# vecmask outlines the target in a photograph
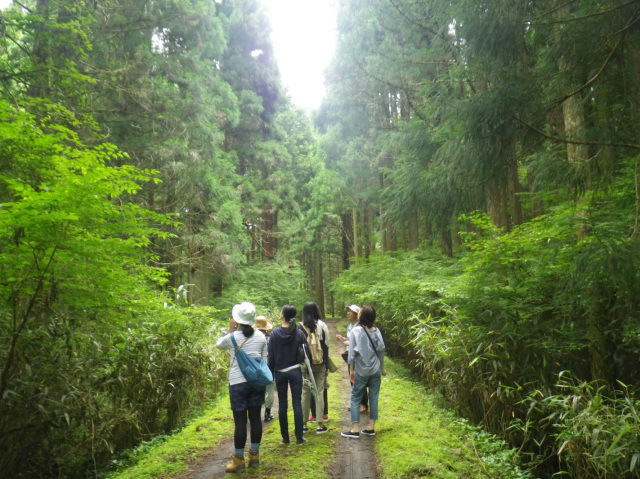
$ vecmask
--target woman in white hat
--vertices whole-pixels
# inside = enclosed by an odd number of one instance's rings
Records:
[[[229,396],[235,424],[234,441],[235,452],[226,468],[226,472],[231,473],[245,472],[244,450],[247,438],[247,418],[250,423],[250,438],[249,467],[257,467],[259,463],[259,450],[262,434],[261,410],[265,394],[265,390],[255,390],[249,386],[235,358],[235,348],[231,340],[232,335],[237,343],[248,355],[266,362],[267,358],[267,342],[263,333],[253,328],[256,318],[254,305],[247,302],[233,306],[231,319],[227,333],[217,341],[216,348],[223,350],[229,350],[230,357],[229,380]]]

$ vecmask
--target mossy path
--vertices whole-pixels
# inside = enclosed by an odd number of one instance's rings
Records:
[[[329,375],[329,432],[317,435],[311,426],[304,446],[282,445],[277,416],[274,421],[265,424],[260,452],[261,466],[249,469],[240,476],[265,479],[278,478],[314,479],[335,478],[363,479],[378,478],[428,478],[435,479],[472,478],[531,478],[514,464],[514,453],[505,449],[501,441],[466,424],[438,405],[438,400],[406,369],[390,360],[386,363],[388,375],[383,378],[380,399],[380,415],[375,437],[343,438],[339,433],[350,425],[348,409],[350,393],[346,366],[340,357],[344,347],[334,339],[337,326],[344,333],[344,327],[335,320],[327,320],[331,334],[331,355],[340,370]],[[233,450],[233,423],[227,397],[222,397],[200,417],[182,431],[168,438],[164,443],[148,448],[141,453],[138,464],[110,477],[114,479],[209,479],[235,476],[225,473],[225,466]],[[289,407],[289,426],[293,429],[292,411]],[[277,412],[277,397],[272,413]],[[361,421],[366,425],[366,414]]]

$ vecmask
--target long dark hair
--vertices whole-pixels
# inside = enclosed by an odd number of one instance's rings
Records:
[[[251,337],[254,333],[255,331],[253,327],[254,326],[243,324],[239,324],[239,328],[244,336],[247,338]]]
[[[321,317],[319,309],[315,302],[310,301],[304,304],[301,316],[301,320],[303,324],[311,333],[315,332],[317,326],[317,322]]]

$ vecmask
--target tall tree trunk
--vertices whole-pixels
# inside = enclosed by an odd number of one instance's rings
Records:
[[[324,281],[323,268],[323,256],[321,251],[314,251],[314,272],[315,294],[316,302],[323,312],[325,311]],[[319,234],[316,242],[321,242],[322,238]]]
[[[419,245],[419,224],[417,216],[412,216],[409,220],[409,248],[414,251]]]
[[[262,214],[262,230],[261,234],[262,238],[262,258],[268,260],[275,260],[275,253],[273,233],[274,225],[274,211],[271,205],[268,204],[263,207]]]
[[[29,86],[28,91],[28,95],[32,97],[48,98],[51,87],[51,69],[50,65],[51,59],[50,37],[51,33],[49,28],[46,22],[49,21],[50,16],[49,12],[50,0],[37,0],[36,5],[36,13],[42,19],[34,28],[34,35],[32,51],[32,57],[35,71],[39,71]]]
[[[354,254],[354,250],[353,245],[354,241],[353,222],[353,211],[347,211],[342,216],[341,240],[342,248],[342,269],[347,270],[350,266],[350,259]]]
[[[617,336],[613,330],[611,322],[611,312],[607,310],[606,304],[602,301],[598,301],[595,306],[595,310],[592,317],[588,318],[588,328],[587,335],[589,343],[589,350],[592,380],[599,380],[603,381],[611,387],[615,387],[616,373],[616,367],[615,355],[618,342],[613,340],[612,336]]]
[[[566,99],[562,104],[562,108],[564,121],[565,137],[570,140],[575,141],[585,141],[585,119],[583,102],[581,97],[577,94]],[[589,153],[586,145],[574,144],[569,143],[567,146],[567,157],[570,164],[578,164],[583,163],[589,159]]]
[[[362,235],[361,234],[362,228],[359,222],[359,216],[363,216],[358,214],[358,209],[357,207],[353,209],[353,233],[354,255],[357,259],[363,257]]]
[[[509,223],[508,220],[508,215],[506,201],[506,193],[504,183],[491,186],[487,186],[485,190],[487,205],[487,212],[493,223],[497,226],[503,228],[508,228]]]
[[[453,257],[453,247],[451,233],[451,229],[448,227],[442,229],[440,233],[440,243],[442,252],[445,256],[449,257]]]
[[[521,190],[520,185],[518,169],[518,162],[513,143],[510,144],[509,153],[510,160],[508,164],[509,172],[508,179],[509,202],[511,213],[511,218],[514,225],[521,225],[524,220],[519,194]]]
[[[389,251],[398,251],[398,240],[397,231],[392,222],[387,221],[387,227],[388,245]]]
[[[363,209],[362,233],[363,253],[364,258],[368,260],[371,252],[370,233],[371,215],[369,207],[365,205]]]
[[[189,289],[189,303],[193,306],[207,306],[209,303],[209,293],[210,287],[209,285],[211,273],[205,265],[199,265],[198,267],[193,269],[190,272]]]

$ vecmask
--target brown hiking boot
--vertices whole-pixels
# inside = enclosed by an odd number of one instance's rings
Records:
[[[239,458],[234,455],[231,456],[231,462],[226,466],[225,473],[240,473],[245,472],[245,462],[244,458]]]
[[[249,452],[249,467],[258,467],[259,465],[259,452],[253,453]]]

